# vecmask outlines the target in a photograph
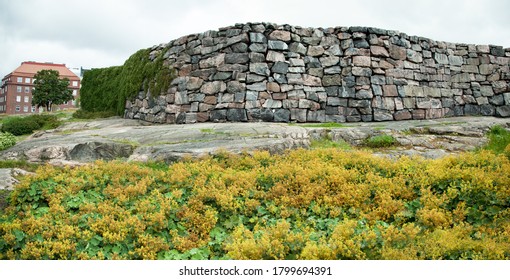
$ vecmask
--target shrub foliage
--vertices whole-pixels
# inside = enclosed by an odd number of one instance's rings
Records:
[[[151,49],[142,49],[134,54],[121,66],[93,69],[85,73],[82,83],[82,87],[80,91],[80,102],[82,110],[92,112],[113,112],[121,116],[124,112],[126,100],[134,97],[142,90],[158,95],[163,92],[166,92],[172,80],[175,76],[170,66],[164,64],[163,56],[167,49],[163,49],[158,56],[153,61],[150,58]]]
[[[25,177],[12,193],[11,204],[0,219],[0,258],[17,259],[509,259],[510,254],[510,162],[506,156],[483,151],[435,160],[403,157],[397,160],[375,157],[365,152],[333,149],[294,150],[280,156],[272,156],[265,152],[237,156],[222,153],[199,160],[184,161],[165,167],[159,164],[147,166],[132,163],[112,162],[74,168],[59,169],[48,166],[41,167],[34,176]]]
[[[0,151],[4,150],[16,144],[16,137],[12,134],[8,132],[1,133],[0,131]]]
[[[7,119],[3,122],[1,130],[4,132],[8,132],[12,134],[17,136],[21,135],[30,134],[34,131],[42,128],[45,129],[52,129],[58,127],[61,123],[56,115],[46,114],[35,114],[24,117],[12,117]]]

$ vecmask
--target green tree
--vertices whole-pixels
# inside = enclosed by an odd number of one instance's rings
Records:
[[[71,100],[73,100],[72,91],[68,88],[69,84],[69,79],[65,78],[61,79],[59,77],[59,72],[55,70],[39,70],[34,77],[34,87],[33,92],[32,105],[39,107],[44,106],[47,111],[51,111],[51,107],[53,104],[58,105],[62,104]]]

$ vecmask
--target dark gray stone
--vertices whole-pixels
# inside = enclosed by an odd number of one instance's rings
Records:
[[[252,109],[248,110],[249,115],[253,118],[256,119],[266,122],[272,122],[273,120],[273,114],[272,109],[266,108],[254,108],[256,109]]]
[[[464,114],[467,115],[480,115],[481,113],[480,106],[471,104],[466,104],[464,108]]]
[[[228,121],[237,122],[245,122],[248,120],[247,117],[246,110],[244,109],[228,109],[227,112],[226,116]]]
[[[510,117],[510,105],[503,105],[505,106],[500,106],[496,108],[496,116],[501,117]]]
[[[327,96],[334,97],[338,96],[339,88],[338,86],[329,86],[324,88],[327,94]],[[323,82],[324,84],[324,79]]]
[[[240,64],[247,63],[249,60],[249,55],[246,53],[229,53],[225,55],[225,63],[230,64]]]
[[[504,51],[503,47],[499,46],[489,46],[490,48],[490,53],[495,56],[499,56],[504,57],[505,55],[505,49]]]
[[[366,41],[368,40],[362,39],[355,39],[353,43],[354,43],[354,47],[357,48],[369,48],[370,46],[368,42]]]
[[[256,43],[252,43],[249,47],[249,49],[253,52],[265,53],[267,50],[267,45],[265,44]]]
[[[505,105],[505,102],[504,97],[501,93],[500,95],[494,95],[493,97],[489,97],[489,103],[493,105],[498,106]]]
[[[307,121],[310,122],[325,122],[326,114],[325,115],[325,110],[321,110],[313,111],[309,110],[307,114]]]
[[[275,62],[271,69],[272,72],[275,73],[283,74],[287,74],[289,66],[286,62]]]
[[[186,123],[186,114],[185,112],[181,112],[177,114],[176,121],[175,119],[176,124],[182,124]]]
[[[211,121],[216,122],[221,121],[225,121],[227,118],[227,110],[223,109],[221,110],[214,110],[210,112],[210,117]]]
[[[495,115],[495,111],[494,106],[493,106],[489,104],[482,104],[484,105],[480,105],[480,111],[481,115],[486,116],[491,116]]]
[[[277,122],[289,122],[290,120],[290,114],[291,116],[290,110],[286,109],[276,109],[274,112],[274,121]]]

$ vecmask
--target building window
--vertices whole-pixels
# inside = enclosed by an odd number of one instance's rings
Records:
[[[24,87],[25,93],[29,93],[30,92],[30,88],[29,87],[25,87],[25,89]]]
[[[29,96],[24,96],[24,102],[27,103],[29,102]]]
[[[34,106],[31,107],[31,112],[35,112],[36,111],[36,107]]]
[[[78,85],[78,81],[72,81],[72,85],[73,87],[77,87]]]
[[[21,111],[20,110],[20,106],[18,105],[16,105],[15,110],[17,112]]]
[[[22,87],[21,86],[17,86],[17,92],[20,93],[22,92]]]
[[[75,106],[76,106],[76,100],[72,100],[72,105]]]
[[[77,90],[73,90],[72,95],[75,96],[77,95]]]
[[[30,78],[25,78],[25,83],[30,83]]]
[[[4,102],[4,97],[0,97],[0,102]]]
[[[18,83],[22,83],[23,82],[23,78],[21,77],[17,77],[17,81]]]
[[[19,96],[16,96],[16,102],[21,102],[21,96],[17,95]]]
[[[24,106],[23,108],[23,112],[28,112],[28,110],[29,106]]]

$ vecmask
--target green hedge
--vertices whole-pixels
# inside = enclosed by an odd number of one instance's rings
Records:
[[[84,111],[95,112],[114,112],[118,115],[124,114],[125,101],[134,97],[141,90],[159,93],[166,91],[175,75],[172,69],[164,64],[163,56],[167,49],[162,50],[157,58],[153,61],[149,60],[150,49],[142,49],[134,54],[121,66],[115,66],[107,68],[95,69],[85,72],[80,95],[81,107]]]
[[[24,117],[14,117],[4,120],[1,130],[3,132],[8,132],[13,134],[17,136],[21,135],[30,134],[34,131],[40,129],[52,129],[58,127],[61,123],[56,115],[49,115],[45,114],[41,115],[37,114]]]

